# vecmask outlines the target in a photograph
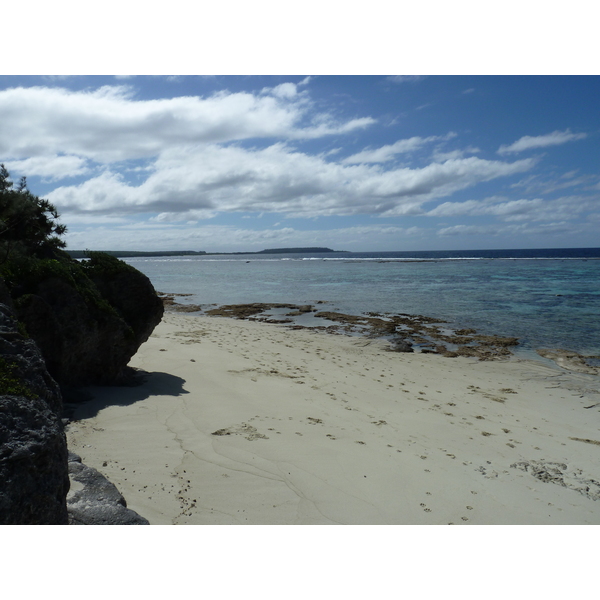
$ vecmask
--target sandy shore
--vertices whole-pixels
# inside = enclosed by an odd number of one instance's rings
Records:
[[[77,406],[67,433],[70,448],[115,483],[133,509],[155,524],[600,524],[600,377],[573,373],[528,360],[482,362],[471,358],[387,352],[385,342],[305,330],[293,331],[281,325],[167,313],[149,341],[140,348],[131,365],[149,372],[143,385],[136,387],[88,388],[94,399]]]

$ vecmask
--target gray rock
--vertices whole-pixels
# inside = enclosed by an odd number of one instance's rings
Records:
[[[404,339],[396,339],[391,342],[391,350],[398,352],[414,352],[414,350],[411,343]]]
[[[7,305],[0,304],[0,524],[67,524],[66,496],[69,489],[66,440],[60,414],[62,402],[58,386],[48,373],[39,350],[34,342],[23,337],[19,331],[17,322]]]
[[[68,465],[71,482],[71,490],[67,497],[67,504],[69,524],[76,525],[146,525],[150,523],[134,511],[128,509],[124,498],[115,486],[97,470],[83,464],[80,457],[69,451],[69,461]]]

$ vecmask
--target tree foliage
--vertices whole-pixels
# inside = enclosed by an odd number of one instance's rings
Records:
[[[0,167],[0,265],[4,264],[15,256],[31,256],[39,258],[52,258],[58,249],[64,248],[67,244],[60,238],[67,230],[66,226],[58,222],[59,214],[54,206],[47,200],[38,198],[28,190],[26,178],[22,177],[15,187],[3,163]]]

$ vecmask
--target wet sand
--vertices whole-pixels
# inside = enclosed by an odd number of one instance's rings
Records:
[[[484,361],[462,356],[451,358],[433,354],[390,352],[388,342],[234,319],[167,313],[148,342],[142,346],[130,365],[146,372],[142,386],[87,388],[93,399],[77,406],[67,432],[69,448],[108,477],[124,495],[129,506],[154,524],[600,524],[600,391],[598,376],[567,371],[530,360],[508,359]]]

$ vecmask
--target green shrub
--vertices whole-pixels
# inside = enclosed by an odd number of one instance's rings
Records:
[[[34,255],[40,257],[51,257],[55,251],[67,245],[60,237],[67,231],[66,227],[58,222],[59,215],[55,207],[48,201],[32,194],[27,188],[26,177],[21,178],[19,184],[15,187],[4,165],[0,163],[0,264],[6,263],[16,254]]]
[[[135,268],[115,257],[104,252],[86,250],[85,254],[88,260],[81,262],[83,268],[88,274],[111,278],[123,273],[138,273]]]

